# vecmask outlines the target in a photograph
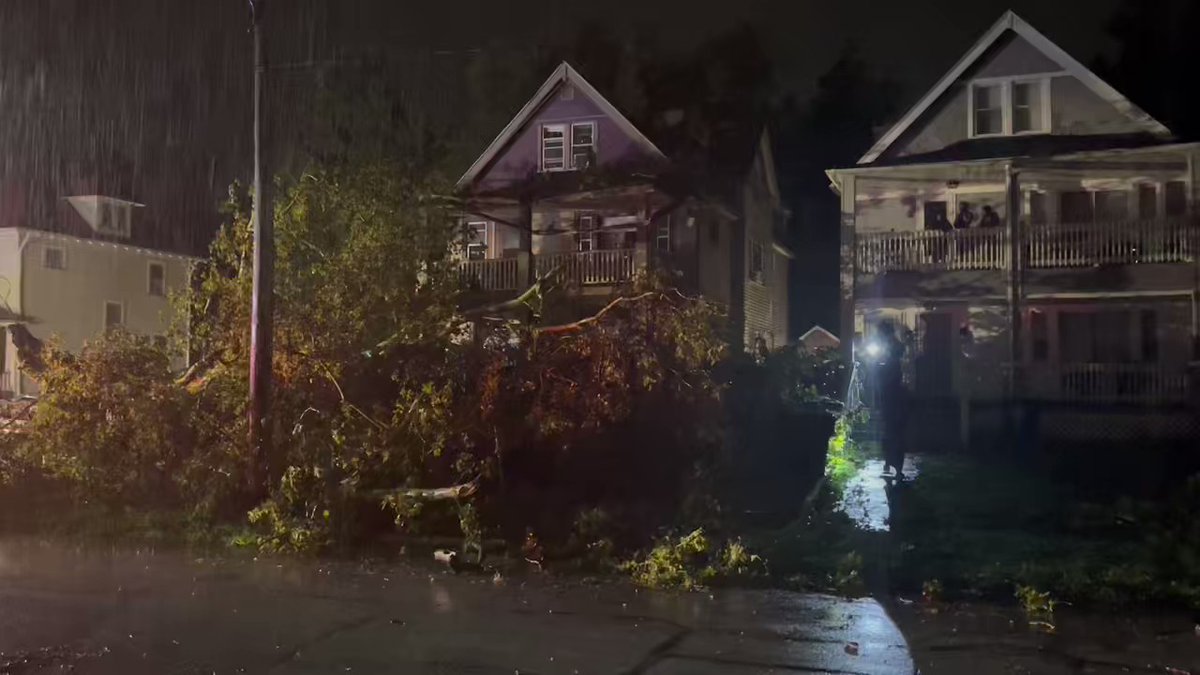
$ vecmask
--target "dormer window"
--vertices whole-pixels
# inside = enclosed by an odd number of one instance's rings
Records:
[[[1045,133],[1049,132],[1049,78],[994,79],[973,82],[970,86],[970,99],[969,133],[972,138],[981,137]]]
[[[541,171],[549,172],[586,169],[594,163],[595,153],[596,127],[594,121],[565,124],[544,124],[541,129]]]
[[[99,233],[117,237],[128,238],[131,232],[131,204],[112,201],[101,205],[102,210],[100,221],[96,229]]]

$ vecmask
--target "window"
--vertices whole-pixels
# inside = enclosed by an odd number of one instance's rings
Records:
[[[1042,108],[1041,94],[1042,90],[1040,82],[1020,82],[1012,84],[1012,133],[1017,134],[1038,131],[1042,130],[1041,118]]]
[[[541,166],[543,172],[560,171],[565,169],[565,142],[566,126],[561,124],[545,125],[542,128],[541,151]]]
[[[667,215],[659,223],[656,228],[655,249],[660,252],[670,252],[671,248],[671,216]]]
[[[765,259],[763,245],[759,242],[755,241],[751,241],[750,244],[749,278],[760,283],[765,283],[764,265]]]
[[[488,222],[479,221],[477,222],[468,222],[466,229],[466,256],[468,260],[482,260],[487,257],[488,243]]]
[[[1140,219],[1145,220],[1151,220],[1157,218],[1157,189],[1155,184],[1138,184],[1138,214]]]
[[[1049,352],[1048,326],[1047,317],[1044,311],[1038,310],[1033,310],[1030,315],[1031,348],[1033,361],[1044,362],[1048,360]]]
[[[130,237],[131,227],[131,213],[132,209],[129,204],[112,202],[102,203],[102,214],[100,224],[97,229],[98,233],[121,237]]]
[[[1115,222],[1124,220],[1128,218],[1128,193],[1124,191],[1108,190],[1110,191],[1098,191],[1094,192],[1096,218],[1098,222]]]
[[[110,301],[106,301],[104,307],[104,327],[106,331],[123,325],[124,319],[123,305],[119,302]]]
[[[1092,193],[1085,191],[1073,191],[1060,193],[1060,213],[1062,222],[1070,224],[1095,222],[1095,214]]]
[[[1049,78],[990,81],[972,84],[970,90],[970,137],[1040,133],[1048,131],[1049,124],[1046,106],[1048,102]]]
[[[1158,362],[1159,348],[1157,318],[1155,311],[1151,309],[1142,309],[1140,315],[1141,359],[1145,362]]]
[[[151,262],[148,267],[148,291],[151,296],[166,296],[165,266],[161,263]]]
[[[577,250],[581,252],[586,252],[595,250],[596,246],[596,227],[597,217],[593,214],[581,214],[577,217],[576,230],[577,228],[576,236]]]
[[[64,248],[49,246],[43,250],[43,267],[47,269],[58,270],[66,270],[65,252]]]
[[[972,90],[973,116],[974,123],[972,136],[996,135],[1003,133],[1003,110],[1001,106],[1002,92],[1001,84],[987,86],[975,85]]]
[[[1047,222],[1046,199],[1046,194],[1042,192],[1030,192],[1029,198],[1031,217],[1031,223],[1035,225],[1045,225]]]
[[[572,124],[571,131],[571,168],[578,170],[590,168],[595,159],[595,123],[590,122]]]
[[[1105,310],[1094,312],[1063,312],[1058,315],[1060,360],[1065,363],[1128,363],[1133,359],[1131,313],[1124,310]]]
[[[1164,184],[1165,196],[1165,216],[1172,217],[1187,215],[1187,206],[1186,183],[1179,181],[1171,181]]]

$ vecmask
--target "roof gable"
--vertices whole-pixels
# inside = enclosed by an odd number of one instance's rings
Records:
[[[1141,131],[1163,139],[1172,136],[1166,127],[1139,108],[1090,70],[1039,32],[1009,9],[929,91],[859,159],[858,164],[869,164],[876,161],[941,99],[953,85],[966,75],[1005,36],[1011,33],[1029,45],[1044,59],[1040,64],[1044,71],[1048,65],[1056,65],[1058,70],[1072,76],[1093,94],[1127,118]]]
[[[665,159],[664,154],[635,126],[568,63],[562,62],[457,182],[457,188],[463,188],[471,185],[486,174],[523,135],[528,135],[531,125],[565,87],[571,87],[572,97],[582,97],[585,101],[572,107],[576,109],[589,107],[606,121],[633,146],[637,147],[641,153],[655,159]],[[602,148],[605,142],[603,130],[599,129],[597,133]]]

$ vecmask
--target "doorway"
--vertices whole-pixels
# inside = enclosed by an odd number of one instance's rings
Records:
[[[915,388],[917,395],[924,397],[940,397],[952,395],[952,376],[954,339],[953,314],[944,312],[926,312],[921,314],[919,328],[920,332],[918,345],[914,360]]]

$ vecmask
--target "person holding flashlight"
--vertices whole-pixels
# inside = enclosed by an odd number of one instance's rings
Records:
[[[903,468],[906,451],[904,434],[907,415],[907,392],[903,384],[902,365],[905,349],[904,343],[897,337],[894,325],[890,320],[885,320],[878,327],[878,337],[872,346],[877,353],[877,374],[879,386],[881,415],[883,424],[883,447],[885,470],[890,466],[894,468],[896,480],[904,480]]]

